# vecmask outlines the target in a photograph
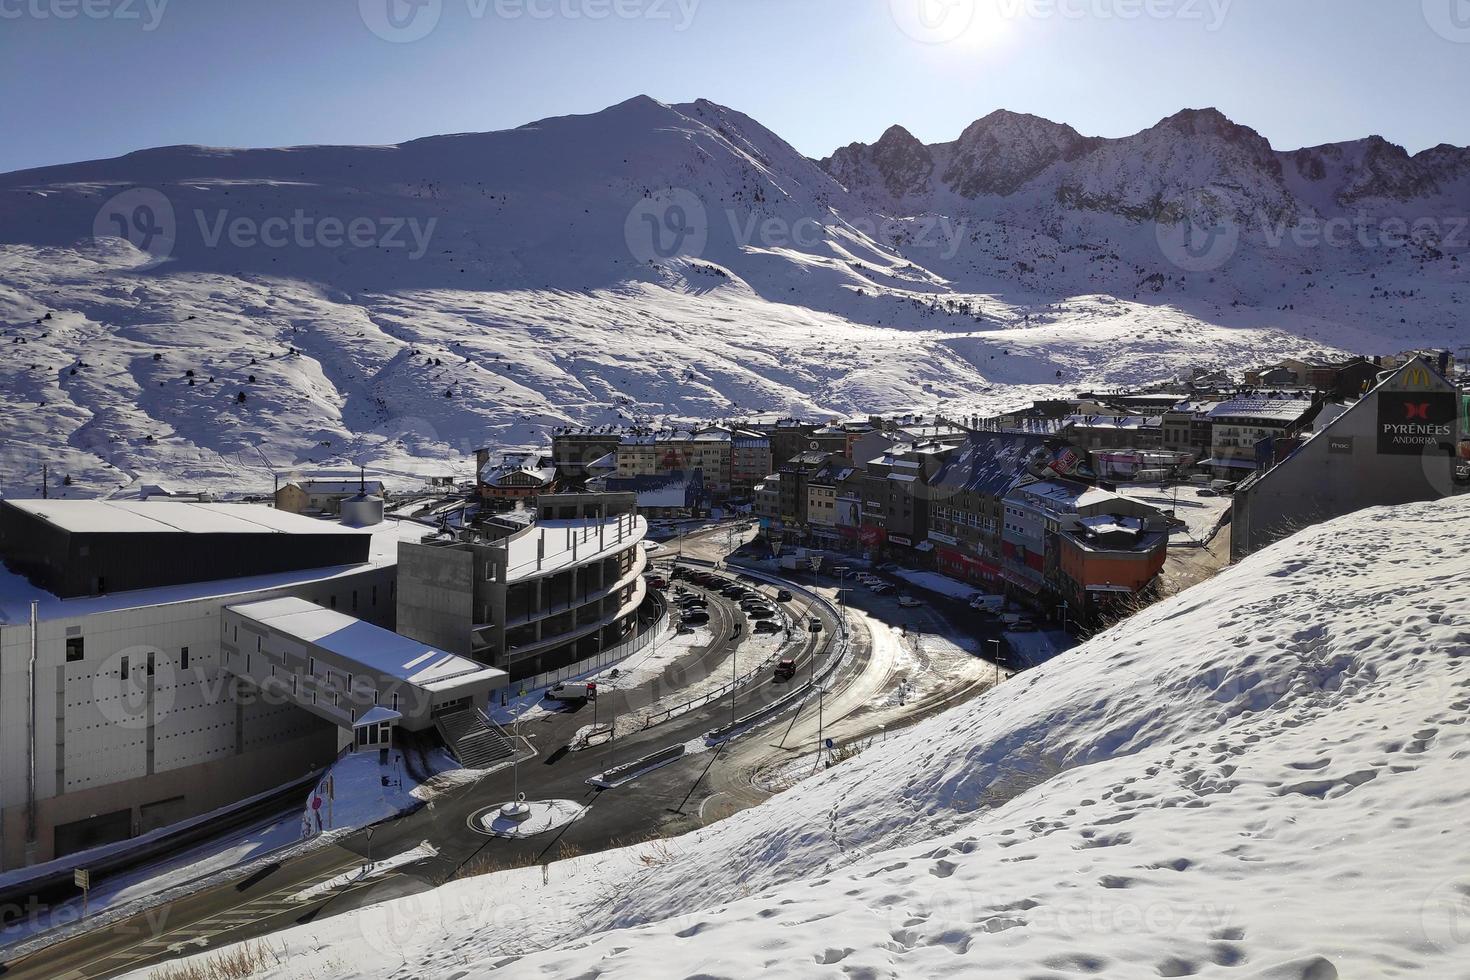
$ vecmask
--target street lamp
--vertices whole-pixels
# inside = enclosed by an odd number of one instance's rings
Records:
[[[998,685],[1000,678],[1000,667],[999,663],[1000,653],[1000,640],[996,638],[992,638],[988,642],[992,644],[994,648],[993,661],[995,669],[995,685]]]

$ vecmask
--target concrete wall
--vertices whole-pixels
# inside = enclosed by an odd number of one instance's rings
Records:
[[[397,630],[404,635],[458,655],[471,656],[472,650],[470,628],[476,621],[474,617],[475,584],[474,579],[475,558],[469,550],[400,542],[398,558]]]

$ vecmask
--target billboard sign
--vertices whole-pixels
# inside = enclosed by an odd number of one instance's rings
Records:
[[[1380,454],[1403,455],[1439,454],[1455,443],[1460,412],[1456,393],[1449,391],[1383,391],[1378,394],[1378,450]]]

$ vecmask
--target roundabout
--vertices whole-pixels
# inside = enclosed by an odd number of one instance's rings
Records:
[[[581,817],[587,808],[580,804],[566,799],[527,801],[522,798],[481,809],[470,815],[466,823],[473,832],[486,836],[514,839],[531,837],[566,826]]]

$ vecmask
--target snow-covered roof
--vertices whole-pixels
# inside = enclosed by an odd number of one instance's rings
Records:
[[[226,607],[231,611],[277,632],[328,651],[372,670],[422,688],[434,689],[451,680],[463,682],[473,675],[476,680],[506,676],[504,672],[412,639],[297,597],[283,597]]]
[[[363,532],[336,523],[307,517],[261,505],[167,501],[31,500],[8,500],[7,504],[70,533],[86,534],[121,533],[256,534],[354,534]]]
[[[1267,398],[1249,397],[1236,399],[1218,404],[1209,413],[1210,419],[1243,418],[1289,423],[1300,419],[1311,407],[1311,400],[1292,398]]]
[[[1002,495],[1027,472],[1027,459],[1039,448],[1045,447],[1045,438],[1038,434],[978,432],[968,436],[931,481],[932,485],[950,490]]]
[[[343,479],[341,480],[302,480],[292,481],[284,486],[294,486],[310,494],[340,495],[350,495],[358,493],[365,486],[368,493],[380,495],[383,491],[383,483],[378,480]]]

